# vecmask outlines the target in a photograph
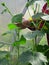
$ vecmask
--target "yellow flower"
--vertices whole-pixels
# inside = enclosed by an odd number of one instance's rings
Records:
[[[33,18],[31,17],[30,16],[29,21],[33,21]]]

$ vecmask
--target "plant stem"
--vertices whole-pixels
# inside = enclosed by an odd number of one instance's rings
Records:
[[[20,46],[19,43],[17,47],[18,55],[17,59],[19,60],[19,50]],[[17,33],[18,37],[18,41],[19,39],[19,28],[18,31],[18,35]],[[19,65],[19,61],[17,61],[17,65]]]
[[[49,51],[49,50],[48,48],[45,52],[44,50],[44,54]]]
[[[5,7],[10,15],[13,16],[13,15],[10,11],[6,5],[5,6]]]
[[[36,52],[34,51],[36,51],[37,41],[36,43],[37,35],[33,40],[32,38],[33,46],[32,51]]]
[[[19,58],[19,45],[18,47],[18,60]]]
[[[33,51],[36,51],[35,41],[35,37],[34,39],[33,46]]]
[[[34,42],[35,46],[35,50],[36,52],[37,41],[37,34],[35,38],[35,44]]]
[[[49,46],[49,34],[47,34],[47,40]]]

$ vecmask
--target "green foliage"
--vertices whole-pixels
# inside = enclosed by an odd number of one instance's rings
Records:
[[[13,45],[14,46],[21,45],[22,44],[23,46],[26,42],[26,38],[25,40],[24,36],[21,36],[20,40],[14,42]]]
[[[40,45],[37,46],[37,51],[40,52],[44,53],[47,58],[49,60],[49,46],[48,45],[44,45],[44,46]],[[49,61],[48,62],[49,62]]]
[[[7,58],[2,58],[4,59],[0,60],[0,65],[10,65],[9,60],[5,59]]]
[[[4,45],[5,44],[0,44],[0,48],[2,48]],[[0,41],[0,43],[1,43],[1,42]]]
[[[12,32],[8,31],[4,33],[1,35],[4,36],[11,33]]]
[[[29,5],[29,1],[26,5],[27,9],[28,8],[30,4]]]
[[[9,65],[9,60],[6,56],[10,53],[9,52],[5,51],[0,51],[0,65]]]
[[[37,0],[27,0],[26,6],[27,8],[35,2]]]
[[[32,65],[46,65],[47,59],[46,58],[42,53],[38,52],[34,52],[32,53],[31,51],[28,51],[24,52],[20,55],[19,60],[19,62],[23,64],[23,65],[27,63],[29,63]],[[29,64],[27,64],[27,65],[28,65]]]
[[[37,36],[43,36],[45,34],[41,31],[37,30],[32,32],[28,32],[25,34],[25,38],[30,39],[32,39],[36,37]]]
[[[22,35],[19,41],[19,44],[25,44],[26,42],[26,40],[23,35]]]
[[[46,0],[48,4],[49,7],[49,0]]]
[[[15,24],[11,23],[12,24],[8,24],[8,28],[11,30],[18,28]]]
[[[7,35],[7,33],[3,33],[2,36]]]
[[[12,17],[13,15],[5,4],[3,1],[1,4],[5,9],[0,13],[3,14],[4,12],[8,12]]]
[[[9,53],[5,51],[0,51],[0,59],[2,59]]]
[[[45,35],[41,38],[41,39],[39,43],[39,45],[47,45],[47,39]]]
[[[7,12],[7,9],[5,9],[0,13],[2,14]]]
[[[49,46],[45,45],[41,46],[43,45],[37,45],[37,51],[40,52],[46,53],[48,50],[49,52],[48,48],[49,50]],[[42,49],[41,50],[41,48],[42,48]]]
[[[14,15],[12,18],[12,23],[17,23],[22,22],[22,18],[23,14],[21,12],[20,14]]]
[[[3,6],[5,6],[5,3],[3,2],[0,4]]]
[[[49,30],[49,21],[45,23],[46,26]]]
[[[42,31],[49,34],[49,24],[46,20],[44,27],[43,25]]]

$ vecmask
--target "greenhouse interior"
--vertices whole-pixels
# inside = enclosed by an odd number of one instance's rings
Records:
[[[49,65],[49,0],[0,0],[0,65]]]

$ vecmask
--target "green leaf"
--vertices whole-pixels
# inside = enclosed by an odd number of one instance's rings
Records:
[[[5,3],[3,2],[0,4],[3,6],[5,6]]]
[[[29,3],[28,1],[26,4],[27,9],[28,8],[30,4]]]
[[[49,22],[46,22],[45,24],[48,29],[49,29]]]
[[[49,24],[46,20],[44,27],[43,25],[42,31],[49,34]]]
[[[11,23],[12,24],[8,24],[8,28],[11,30],[18,28],[17,27],[15,24]]]
[[[2,14],[8,11],[6,10],[8,9],[5,9],[0,13]]]
[[[49,0],[46,0],[48,4],[49,7]]]
[[[8,35],[7,34],[7,33],[3,33],[2,36]]]
[[[7,59],[5,56],[4,58],[0,59],[0,65],[10,65],[10,63],[9,63],[9,59]],[[5,55],[6,56],[7,54]],[[3,54],[4,55],[4,54]]]
[[[28,32],[24,35],[26,39],[32,39],[36,37],[37,36],[43,36],[45,34],[41,31],[37,30],[36,31],[30,32]]]
[[[4,33],[1,35],[4,36],[11,33],[12,32],[8,31]]]
[[[44,49],[42,45],[37,45],[37,51],[40,52],[44,52]]]
[[[27,8],[35,2],[37,0],[28,0],[26,4],[26,6]]]
[[[45,57],[42,53],[38,52],[33,52],[33,53],[30,51],[25,51],[27,52],[23,52],[20,56],[19,58],[19,62],[23,63],[21,64],[31,63],[31,65],[45,65],[47,61],[46,55]]]
[[[23,35],[22,35],[20,39],[21,40],[16,41],[11,45],[15,46],[20,45],[22,44],[22,45],[26,43],[26,40]]]
[[[12,18],[12,23],[15,23],[22,22],[22,18],[23,14],[16,14],[18,15],[14,15]]]
[[[13,46],[17,46],[19,43],[18,44],[16,40],[12,45]]]
[[[44,53],[47,58],[49,59],[49,46],[47,45],[38,45],[37,47],[37,51],[40,52]]]
[[[23,35],[22,35],[19,41],[19,44],[25,44],[26,42],[26,40]]]
[[[0,51],[0,59],[4,58],[8,52],[6,51]]]
[[[1,48],[6,44],[0,44],[0,48]]]
[[[41,39],[39,43],[39,45],[45,45],[46,44],[47,46],[47,37],[44,35]]]
[[[25,51],[27,52],[24,52],[20,55],[19,60],[20,62],[25,64],[26,63],[30,61],[28,60],[30,60],[32,56],[32,52],[28,51]]]

